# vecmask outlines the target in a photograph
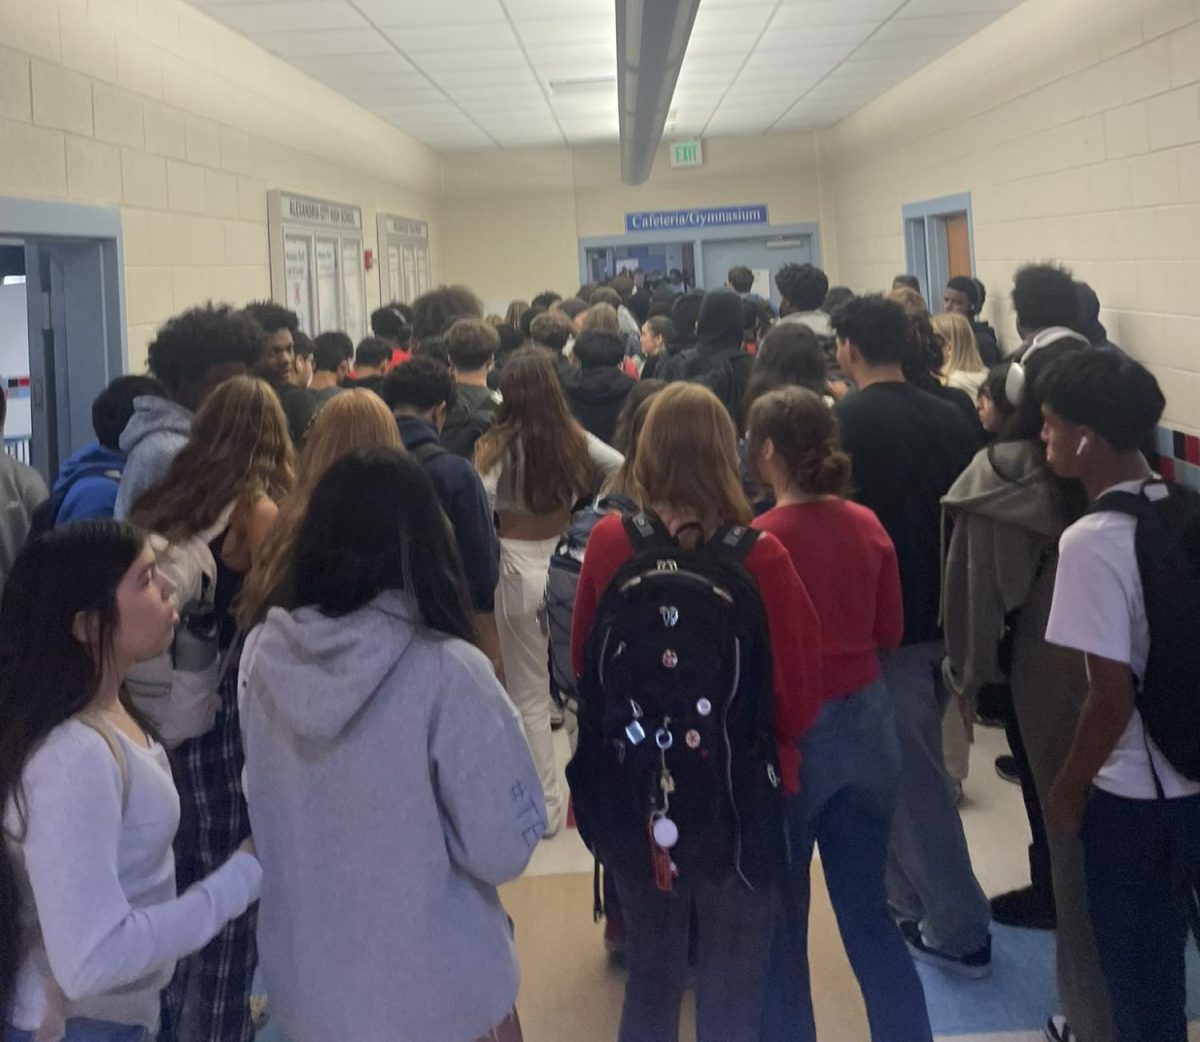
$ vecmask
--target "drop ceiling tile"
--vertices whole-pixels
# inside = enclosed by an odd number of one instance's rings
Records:
[[[849,23],[868,23],[877,24],[891,16],[899,5],[897,0],[815,0],[815,2],[793,2],[783,4],[776,13],[770,24],[770,30],[799,28],[810,29],[815,27]]]
[[[515,24],[517,35],[527,47],[542,45],[565,44],[607,39],[611,40],[615,50],[615,13],[611,10],[607,15],[566,18],[542,18],[525,21],[519,21]]]
[[[613,0],[504,0],[512,20],[519,22],[526,19],[543,18],[558,18],[607,14],[613,11]]]
[[[909,0],[902,12],[904,19],[924,16],[937,17],[959,14],[985,13],[994,18],[1018,5],[1021,0]]]
[[[432,77],[438,84],[449,90],[461,88],[494,86],[499,89],[505,89],[514,85],[530,84],[536,86],[537,81],[527,64],[522,66],[493,66],[487,61],[481,58],[475,67],[446,70],[438,70]]]
[[[868,38],[879,27],[877,22],[850,22],[834,24],[795,27],[785,31],[768,30],[759,44],[759,49],[777,51],[817,47],[835,47],[839,45],[855,45]]]
[[[354,4],[362,14],[376,25],[384,28],[410,26],[474,23],[485,21],[506,23],[504,12],[498,0],[399,0],[354,0]]]
[[[693,27],[693,39],[698,35],[728,32],[760,32],[765,26],[775,8],[775,4],[741,4],[722,6],[704,2],[698,10]]]
[[[322,77],[323,82],[337,90],[347,92],[373,87],[381,89],[423,89],[431,86],[429,79],[416,71],[398,72],[382,72],[376,71],[374,62],[358,59],[356,71],[352,74],[327,74]]]
[[[854,52],[854,59],[885,59],[903,57],[911,57],[926,58],[940,55],[951,49],[966,36],[908,38],[906,39],[885,39],[873,38],[860,45]]]
[[[392,51],[391,45],[374,29],[351,30],[324,31],[288,31],[250,34],[251,38],[261,46],[280,57],[291,58],[295,57],[367,54]]]
[[[559,58],[549,61],[534,62],[534,67],[539,81],[548,84],[553,81],[564,81],[568,82],[606,78],[615,80],[617,71],[616,58],[611,56],[581,56],[573,60]]]
[[[322,55],[302,56],[290,59],[298,68],[319,79],[323,79],[327,77],[354,76],[376,72],[381,73],[390,73],[413,72],[413,66],[392,49],[387,52],[374,53],[370,55],[369,62],[359,55]]]
[[[507,68],[527,68],[528,64],[523,53],[514,45],[486,49],[472,50],[426,51],[407,49],[403,52],[415,66],[437,77],[439,73],[484,67],[492,69]]]
[[[926,39],[931,37],[952,35],[964,38],[976,32],[994,20],[994,14],[965,14],[947,15],[936,17],[909,17],[893,19],[882,26],[874,38],[881,40],[910,39]]]
[[[687,48],[687,55],[736,54],[743,57],[751,51],[758,39],[758,32],[743,32],[726,31],[698,35],[693,33]]]
[[[206,7],[206,13],[239,32],[246,33],[283,31],[369,28],[369,24],[350,5],[339,0],[306,0],[299,2],[234,3],[219,3]]]
[[[495,47],[516,44],[510,27],[486,23],[481,24],[391,27],[383,30],[384,35],[403,52],[419,52],[477,50],[489,51]]]

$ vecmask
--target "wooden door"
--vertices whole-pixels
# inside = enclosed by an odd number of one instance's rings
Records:
[[[972,276],[971,258],[968,219],[965,213],[945,217],[948,259],[949,277]]]

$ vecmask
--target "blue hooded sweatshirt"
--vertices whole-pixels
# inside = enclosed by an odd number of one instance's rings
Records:
[[[125,455],[105,447],[96,441],[75,453],[63,464],[52,490],[52,498],[65,492],[54,521],[55,525],[93,519],[109,519],[113,517],[119,483],[125,464]]]

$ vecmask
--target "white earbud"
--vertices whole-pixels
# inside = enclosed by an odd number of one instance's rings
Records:
[[[1078,445],[1075,456],[1077,457],[1081,456],[1089,446],[1089,440],[1086,436],[1082,436]]]

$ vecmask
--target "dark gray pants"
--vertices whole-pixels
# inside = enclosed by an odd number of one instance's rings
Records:
[[[769,965],[769,954],[774,926],[775,898],[770,890],[751,891],[734,875],[721,882],[679,883],[670,894],[618,877],[616,881],[627,932],[628,974],[618,1042],[676,1042],[688,966],[689,925],[694,908],[697,937],[696,990],[697,1042],[757,1042]]]

